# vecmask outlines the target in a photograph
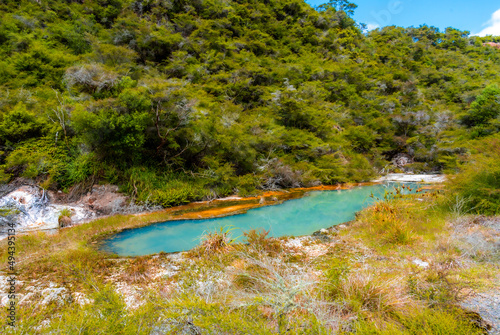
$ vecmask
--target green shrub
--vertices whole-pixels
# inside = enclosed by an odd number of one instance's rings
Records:
[[[467,114],[462,118],[462,122],[469,127],[483,127],[488,125],[488,123],[499,115],[500,115],[500,89],[495,83],[486,87],[482,92],[471,105],[471,107]]]
[[[271,255],[276,255],[283,251],[283,246],[280,240],[274,238],[268,237],[270,231],[262,229],[253,229],[243,233],[244,237],[245,237],[248,244],[252,247],[258,252],[264,251]]]
[[[82,141],[93,149],[97,154],[101,160],[113,161],[117,161],[129,164],[135,159],[141,156],[143,146],[145,142],[145,129],[151,121],[147,112],[138,112],[122,113],[114,109],[107,107],[98,110],[94,112],[88,111],[80,106],[73,112],[72,119],[72,125]]]
[[[238,177],[237,186],[236,186],[239,195],[244,197],[247,196],[251,196],[256,194],[257,192],[256,188],[259,186],[259,180],[252,174],[248,174],[243,176]]]
[[[124,191],[132,195],[138,202],[146,203],[168,207],[185,204],[194,201],[199,201],[209,194],[209,190],[204,187],[203,180],[193,178],[184,174],[174,173],[159,173],[153,170],[142,167],[136,167],[127,171],[126,174],[128,180],[124,186]]]
[[[342,287],[341,289],[342,281],[348,276],[350,269],[349,264],[347,260],[342,258],[333,258],[329,264],[330,268],[325,273],[326,278],[325,285],[325,292],[327,296],[331,299],[336,300],[341,298]]]
[[[356,324],[356,334],[363,335],[411,335],[445,334],[464,335],[475,335],[484,334],[484,330],[478,328],[474,324],[467,316],[465,312],[457,308],[443,309],[431,309],[427,308],[420,311],[416,311],[406,314],[400,314],[397,319],[397,322],[388,322],[382,325],[366,320],[362,320]]]
[[[494,137],[495,138],[486,139],[481,142],[481,146],[486,149],[484,153],[475,155],[465,167],[462,172],[453,177],[447,184],[448,194],[448,201],[453,208],[453,203],[459,199],[464,203],[460,205],[462,212],[492,215],[500,214],[500,138]]]
[[[43,186],[46,188],[53,185],[57,185],[58,181],[64,173],[67,160],[67,152],[65,148],[54,145],[53,139],[42,138],[41,139],[26,141],[9,154],[6,159],[4,168],[6,172],[14,176],[20,176],[30,178],[42,177],[45,181]]]
[[[4,142],[17,143],[21,141],[42,136],[48,129],[48,125],[45,119],[38,116],[33,112],[27,110],[26,106],[22,103],[18,103],[15,107],[0,115],[0,142]]]
[[[83,154],[78,156],[67,164],[66,171],[64,178],[64,183],[69,186],[75,184],[83,182],[89,178],[89,177],[98,173],[99,165],[98,161],[93,153],[89,153],[87,154]]]
[[[367,158],[359,154],[353,154],[346,168],[348,180],[358,182],[368,181],[375,176],[375,171],[370,163]]]

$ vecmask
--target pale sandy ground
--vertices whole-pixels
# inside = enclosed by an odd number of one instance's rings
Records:
[[[395,181],[396,182],[414,182],[435,183],[443,183],[447,178],[443,175],[438,174],[434,175],[414,174],[399,174],[393,173],[395,174],[388,174],[374,181],[375,182]]]

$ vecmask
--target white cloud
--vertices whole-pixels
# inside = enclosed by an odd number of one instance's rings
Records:
[[[380,28],[380,25],[376,23],[369,23],[366,25],[366,29],[369,31],[379,28]]]
[[[487,27],[485,28],[480,32],[474,35],[483,37],[488,35],[499,36],[500,36],[500,9],[499,9],[492,14],[492,18],[486,23]]]

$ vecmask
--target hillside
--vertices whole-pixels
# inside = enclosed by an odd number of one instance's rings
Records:
[[[0,177],[4,183],[19,177],[34,179],[44,189],[86,192],[96,183],[115,183],[138,202],[167,206],[232,194],[249,195],[259,190],[368,180],[379,173],[401,169],[390,161],[402,156],[412,164],[403,168],[418,172],[455,172],[470,152],[466,141],[498,132],[498,73],[500,69],[500,50],[483,44],[499,39],[472,37],[451,27],[444,32],[429,26],[414,28],[387,27],[366,33],[349,17],[353,6],[346,7],[346,1],[334,1],[315,10],[301,0],[195,1],[68,0],[0,1]]]

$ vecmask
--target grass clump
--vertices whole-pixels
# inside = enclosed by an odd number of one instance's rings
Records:
[[[227,252],[233,248],[233,244],[238,238],[232,238],[231,232],[235,228],[227,227],[220,227],[219,229],[211,232],[206,232],[202,235],[201,239],[201,243],[195,248],[188,253],[194,256],[201,256],[205,255],[208,256],[218,254],[223,254]]]
[[[386,278],[375,277],[375,275],[358,272],[354,272],[349,274],[343,273],[338,276],[341,269],[337,269],[332,272],[328,273],[327,289],[327,293],[333,300],[341,303],[346,313],[353,313],[361,315],[387,315],[405,309],[411,302],[409,297],[399,286],[397,280],[389,280]]]
[[[72,214],[71,210],[67,208],[65,208],[61,210],[59,214],[59,218],[64,217],[70,217]]]

